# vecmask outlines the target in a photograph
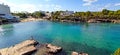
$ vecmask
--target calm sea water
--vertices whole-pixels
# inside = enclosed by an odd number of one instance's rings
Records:
[[[120,24],[104,23],[93,23],[89,24],[85,23],[62,23],[58,22],[42,21],[36,21],[38,22],[33,22],[19,23],[13,24],[1,25],[0,28],[0,48],[11,47],[9,46],[14,45],[18,43],[27,39],[30,39],[30,36],[33,36],[34,38],[35,39],[41,43],[51,43],[55,45],[57,45],[63,47],[66,53],[68,53],[72,51],[85,52],[89,54],[90,55],[109,55],[118,48],[120,48]]]

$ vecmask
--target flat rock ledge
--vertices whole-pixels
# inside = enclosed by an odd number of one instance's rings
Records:
[[[60,47],[50,44],[43,44],[42,46],[41,44],[38,50],[35,55],[56,55],[62,51],[62,47]]]
[[[71,55],[89,55],[86,53],[84,53],[72,52]]]
[[[62,48],[57,46],[55,46],[51,44],[47,44],[46,48],[47,47],[48,48],[48,52],[51,53],[56,53],[62,50]]]
[[[8,48],[0,49],[0,55],[28,55],[33,52],[37,50],[36,45],[39,43],[37,41],[33,40],[27,40],[19,44],[17,44],[14,46],[12,46]]]
[[[32,55],[33,53],[35,53],[39,51],[39,52],[44,52],[44,54],[55,54],[59,52],[63,49],[61,47],[55,46],[51,44],[39,44],[37,41],[34,40],[27,40],[15,45],[8,48],[0,49],[0,55]],[[42,53],[38,55],[43,55]],[[42,46],[42,47],[38,47],[38,46]],[[36,55],[36,54],[33,54]],[[45,52],[44,51],[45,51]]]

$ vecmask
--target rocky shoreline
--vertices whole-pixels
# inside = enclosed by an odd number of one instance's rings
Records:
[[[91,19],[86,22],[91,23],[120,23],[120,20],[118,20],[110,19],[112,20],[108,19]]]
[[[84,23],[120,23],[120,20],[118,20],[110,19],[112,20],[108,19],[90,19],[88,20],[62,20],[59,22],[68,22],[81,23],[81,22]]]
[[[24,41],[20,43],[15,45],[8,48],[0,49],[0,55],[28,55],[37,50],[37,48],[35,46],[39,43],[37,41],[33,40],[28,40]]]
[[[32,39],[30,40],[26,40],[20,43],[10,47],[6,48],[0,49],[0,55],[68,55],[66,54],[57,54],[61,52],[62,52],[63,48],[62,50],[62,47],[57,46],[50,44],[41,44],[38,42]],[[82,53],[74,52],[74,51],[70,54],[73,55],[89,55],[86,53]]]

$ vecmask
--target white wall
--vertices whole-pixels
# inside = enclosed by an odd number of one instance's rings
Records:
[[[10,9],[8,5],[0,4],[0,14],[6,14],[3,16],[1,16],[7,18],[8,19],[12,19],[13,17],[10,12]]]
[[[10,8],[6,5],[0,4],[0,14],[10,14]]]

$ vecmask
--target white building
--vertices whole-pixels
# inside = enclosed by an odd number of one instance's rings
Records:
[[[69,16],[74,14],[74,11],[64,11],[59,14],[62,16]]]
[[[46,13],[46,11],[42,11],[40,10],[41,13],[44,14]]]
[[[51,17],[51,15],[52,17],[51,12],[47,12],[44,14],[48,17]]]
[[[0,4],[0,17],[7,19],[14,19],[16,17],[12,16],[12,14],[10,12],[10,7],[8,5]]]
[[[42,11],[40,10],[41,13],[45,15],[43,18],[50,18],[51,16],[51,12],[46,11]]]

